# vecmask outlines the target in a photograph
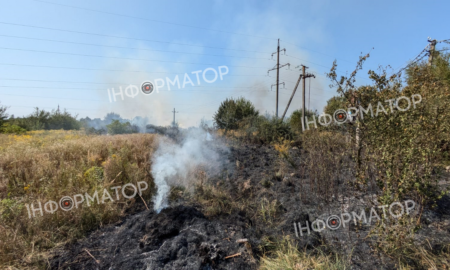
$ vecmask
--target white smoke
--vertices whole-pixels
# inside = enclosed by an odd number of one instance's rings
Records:
[[[183,142],[181,144],[177,144],[163,137],[160,138],[158,148],[153,155],[152,161],[152,173],[158,190],[154,200],[154,210],[158,213],[168,206],[168,197],[171,186],[183,186],[189,189],[195,180],[194,177],[188,177],[189,173],[193,171],[200,166],[206,167],[210,170],[215,170],[220,169],[222,163],[219,160],[219,153],[217,152],[218,142],[214,142],[216,146],[213,150],[212,143],[213,137],[201,129],[192,129],[186,132]],[[226,151],[225,147],[221,145],[220,148]]]

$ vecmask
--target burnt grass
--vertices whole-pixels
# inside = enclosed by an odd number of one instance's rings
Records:
[[[265,253],[270,254],[277,242],[288,235],[301,250],[314,253],[318,249],[335,257],[336,254],[347,263],[349,269],[398,269],[397,262],[384,254],[376,251],[373,240],[366,237],[370,229],[368,225],[356,225],[352,222],[336,230],[327,229],[297,237],[293,224],[299,222],[304,226],[307,221],[311,222],[318,218],[324,220],[331,215],[343,212],[360,211],[371,207],[376,192],[361,192],[349,186],[345,180],[337,183],[338,189],[337,196],[316,196],[309,185],[307,172],[299,165],[306,154],[299,146],[289,151],[296,168],[279,158],[278,152],[271,146],[229,142],[229,151],[220,150],[224,163],[223,171],[215,175],[210,175],[206,184],[213,186],[229,195],[233,205],[228,210],[206,216],[205,207],[193,200],[182,197],[172,202],[170,207],[158,213],[152,210],[152,202],[147,202],[149,211],[139,199],[127,216],[115,224],[107,225],[92,232],[83,239],[69,243],[53,251],[48,263],[50,269],[243,269],[258,269],[260,259]],[[450,242],[450,200],[447,196],[439,201],[436,209],[426,205],[421,218],[421,228],[417,233],[417,242],[432,246],[436,250]],[[258,212],[264,202],[273,202],[278,202],[274,205],[275,213],[264,220]],[[352,173],[348,172],[340,177],[349,179]],[[237,239],[248,239],[247,243],[237,243]],[[280,165],[285,162],[283,172],[279,173]]]

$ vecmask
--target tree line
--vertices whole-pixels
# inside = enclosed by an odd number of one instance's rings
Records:
[[[4,106],[0,106],[0,133],[12,134],[13,133],[18,134],[36,130],[79,130],[83,127],[87,134],[122,134],[139,133],[142,129],[142,128],[126,119],[121,118],[120,115],[113,113],[108,113],[102,121],[100,118],[92,119],[88,117],[77,120],[78,115],[72,114],[65,109],[61,111],[59,108],[55,110],[49,111],[37,108],[33,112],[27,116],[21,117],[10,116],[7,112],[8,107]],[[138,117],[132,120],[143,121],[145,124],[146,119]]]

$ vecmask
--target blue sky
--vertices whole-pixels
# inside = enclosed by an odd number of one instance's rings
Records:
[[[351,73],[360,54],[370,52],[371,56],[358,75],[358,84],[369,83],[367,70],[389,65],[396,71],[415,58],[427,44],[427,36],[440,40],[450,38],[448,12],[450,5],[449,1],[286,1],[248,0],[244,1],[206,0],[183,1],[179,0],[154,1],[134,0],[125,1],[111,0],[42,0],[1,0],[0,16],[0,103],[9,107],[8,112],[17,116],[28,115],[36,106],[49,110],[58,106],[83,117],[102,117],[108,112],[115,112],[126,118],[137,116],[148,117],[153,124],[166,125],[171,123],[173,107],[178,111],[177,120],[182,127],[197,125],[202,117],[209,120],[225,98],[243,96],[251,100],[262,113],[274,114],[275,108],[275,88],[270,88],[275,82],[276,71],[266,72],[277,63],[270,56],[276,51],[277,39],[281,38],[281,48],[286,48],[286,54],[280,57],[281,64],[290,63],[290,70],[283,69],[280,73],[280,82],[285,82],[285,89],[280,89],[279,115],[283,112],[299,74],[298,65],[305,64],[317,77],[311,80],[311,89],[307,81],[307,99],[310,107],[321,112],[328,99],[337,93],[329,87],[330,81],[324,76],[336,58],[339,74]],[[124,89],[129,85],[139,85],[144,81],[180,77],[181,81],[187,72],[195,85],[169,91],[166,87],[148,97],[141,94],[133,98],[126,97],[110,103],[107,89]],[[213,83],[209,84],[200,79],[200,86],[191,72],[226,65],[230,73]],[[302,107],[299,88],[287,114]]]

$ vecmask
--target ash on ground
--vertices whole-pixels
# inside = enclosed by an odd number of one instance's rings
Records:
[[[227,152],[221,152],[225,167],[221,174],[209,179],[207,183],[229,193],[234,201],[239,202],[243,200],[251,201],[258,206],[265,198],[269,201],[278,200],[277,215],[269,226],[258,219],[254,209],[235,210],[230,213],[206,217],[204,209],[200,205],[179,199],[158,214],[153,210],[146,210],[143,205],[137,204],[141,210],[124,218],[121,222],[101,228],[77,242],[68,244],[55,252],[50,262],[51,269],[221,269],[258,269],[260,258],[264,255],[261,247],[264,239],[280,240],[288,234],[302,250],[312,250],[316,248],[324,248],[345,258],[351,269],[397,269],[396,262],[381,253],[374,253],[374,243],[371,238],[367,238],[370,226],[355,226],[352,221],[349,226],[333,231],[327,229],[321,232],[313,232],[299,237],[295,237],[294,222],[303,224],[307,221],[311,222],[315,219],[340,213],[345,209],[349,212],[369,207],[376,195],[359,192],[348,187],[341,186],[340,196],[332,197],[326,204],[310,193],[307,179],[299,173],[301,168],[288,168],[284,176],[277,175],[279,164],[278,152],[269,146],[236,144]],[[418,244],[425,243],[435,248],[450,243],[450,199],[445,197],[438,202],[438,207],[433,210],[427,205],[422,213],[421,228],[416,234]],[[301,149],[294,148],[290,153],[298,165],[304,154]],[[242,243],[236,243],[240,239],[247,239]],[[149,203],[148,208],[152,209],[153,205]]]

